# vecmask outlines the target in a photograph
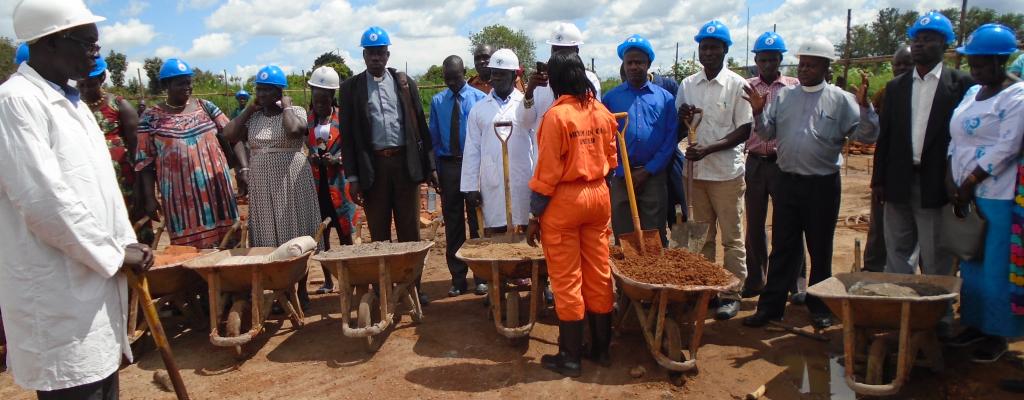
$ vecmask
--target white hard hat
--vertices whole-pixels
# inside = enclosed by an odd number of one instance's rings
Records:
[[[553,31],[550,39],[546,41],[547,44],[555,46],[576,46],[583,45],[582,34],[578,27],[572,23],[562,22],[557,25]]]
[[[811,56],[825,58],[835,62],[838,58],[836,54],[834,44],[826,38],[822,36],[817,36],[812,39],[802,42],[796,52],[796,56]]]
[[[511,49],[499,49],[492,54],[487,68],[492,68],[508,70],[518,70],[520,66],[518,57]]]
[[[106,18],[95,15],[88,9],[82,0],[65,0],[61,1],[47,0],[23,0],[14,8],[13,17],[13,25],[18,41],[31,42],[48,35],[78,26],[104,21]]]
[[[309,85],[316,87],[327,89],[338,89],[340,86],[340,79],[338,73],[331,66],[320,66],[312,72],[311,76],[308,82]]]

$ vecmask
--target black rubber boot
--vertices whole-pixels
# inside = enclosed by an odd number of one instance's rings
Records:
[[[581,319],[580,321],[559,321],[559,353],[552,355],[546,355],[542,356],[541,361],[543,367],[565,376],[573,377],[577,377],[581,376],[581,365],[580,361],[583,338],[584,323]]]
[[[597,363],[604,367],[611,367],[609,347],[610,348],[612,324],[612,313],[599,314],[595,313],[588,313],[592,343],[591,343],[588,357],[592,361]]]

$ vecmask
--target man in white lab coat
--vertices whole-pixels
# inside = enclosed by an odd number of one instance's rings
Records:
[[[0,307],[8,341],[8,363],[16,384],[36,391],[40,399],[113,399],[118,397],[117,372],[123,356],[131,358],[126,332],[127,288],[122,268],[143,272],[154,262],[147,246],[137,244],[102,134],[90,110],[67,81],[86,77],[99,55],[97,23],[104,18],[93,15],[81,1],[24,0],[14,9],[13,22],[18,39],[29,43],[32,55],[0,88],[0,196]]]
[[[516,108],[516,120],[524,126],[537,130],[544,114],[555,101],[555,97],[548,83],[548,77],[546,69],[546,63],[538,62],[537,68],[531,76],[524,93],[524,101]],[[573,23],[563,22],[557,24],[550,37],[545,43],[551,45],[551,54],[566,52],[579,53],[579,46],[583,44],[581,31]],[[596,99],[601,101],[601,81],[594,72],[587,70],[586,75],[594,89]]]
[[[508,228],[505,197],[502,145],[495,131],[508,139],[509,175],[512,204],[512,221],[516,228],[524,228],[528,221],[530,194],[528,183],[532,176],[536,158],[536,150],[530,127],[514,121],[515,111],[523,100],[523,94],[513,87],[520,61],[511,49],[500,49],[492,55],[489,64],[492,89],[486,98],[476,103],[469,113],[461,180],[461,191],[466,192],[468,202],[473,208],[482,203],[486,233],[491,234],[506,232]],[[497,122],[511,122],[513,127],[494,127]]]

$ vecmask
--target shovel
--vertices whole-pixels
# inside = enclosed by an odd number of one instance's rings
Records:
[[[185,400],[189,399],[186,389],[179,370],[173,357],[169,343],[160,321],[157,311],[150,293],[145,274],[140,276],[129,270],[126,270],[126,275],[130,283],[140,295],[146,321],[150,328],[151,333],[158,348],[172,383],[176,396],[180,400]]]
[[[685,160],[685,199],[689,221],[682,222],[682,213],[677,214],[677,220],[672,229],[672,238],[680,247],[685,248],[691,253],[699,254],[705,245],[710,224],[694,222],[692,199],[693,178],[694,172],[693,161]],[[691,120],[686,122],[688,130],[687,141],[688,147],[694,145],[697,129],[701,122],[703,115],[701,110],[695,111]]]
[[[622,129],[616,132],[625,178],[625,183],[633,225],[633,232],[617,235],[622,245],[623,255],[627,257],[641,255],[660,255],[662,247],[659,230],[642,230],[639,217],[628,153],[624,136],[629,122],[628,112],[614,113],[615,119],[624,119]]]
[[[510,168],[508,152],[508,140],[511,138],[513,125],[512,121],[496,121],[493,128],[496,136],[501,143],[502,147],[503,174],[504,184],[505,203],[506,215],[506,236],[510,238],[514,237],[516,233],[516,228],[513,222],[512,211],[512,203],[510,185]],[[508,128],[508,133],[504,136],[499,132],[499,128]]]

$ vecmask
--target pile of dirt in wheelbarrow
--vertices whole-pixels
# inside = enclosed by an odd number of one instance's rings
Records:
[[[683,286],[720,286],[728,284],[732,276],[721,266],[711,263],[701,255],[691,253],[683,249],[665,249],[661,255],[652,255],[633,257],[624,257],[616,261],[616,266],[621,273],[633,280],[644,283]],[[617,249],[613,247],[612,252],[615,259]]]
[[[887,283],[857,282],[849,287],[847,292],[852,295],[884,297],[924,297],[948,294],[948,291],[938,286],[932,284],[917,282]]]
[[[371,242],[368,243],[344,246],[339,247],[323,254],[323,256],[327,256],[340,254],[346,257],[368,257],[383,256],[408,253],[421,250],[423,246],[422,242],[400,242],[396,243],[388,242]]]
[[[169,247],[154,254],[154,268],[178,264],[188,261],[201,255],[201,253],[197,248],[189,246],[169,246]]]
[[[466,243],[460,249],[461,255],[467,259],[496,260],[524,260],[543,259],[544,255],[542,247],[532,247],[524,242],[514,243],[504,243],[481,241],[482,242]]]

